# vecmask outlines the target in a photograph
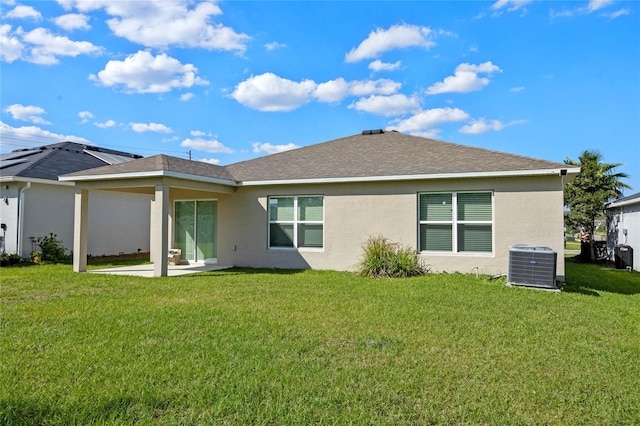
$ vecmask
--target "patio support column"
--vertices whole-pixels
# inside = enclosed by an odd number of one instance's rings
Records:
[[[168,276],[168,253],[169,249],[168,234],[169,208],[169,189],[166,184],[162,183],[155,186],[155,196],[153,206],[153,212],[151,221],[154,225],[152,241],[154,245],[154,276]]]
[[[74,209],[74,227],[73,258],[73,272],[86,272],[87,262],[87,250],[88,228],[88,213],[89,191],[85,189],[77,188],[75,190]]]

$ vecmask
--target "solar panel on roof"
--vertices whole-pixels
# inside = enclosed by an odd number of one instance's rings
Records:
[[[4,161],[0,162],[0,169],[3,169],[20,164],[28,162],[26,161],[28,160],[19,159],[18,160]]]
[[[42,150],[32,150],[28,151],[15,151],[10,153],[4,154],[2,154],[2,160],[3,162],[9,160],[15,160],[27,157],[33,155],[38,154],[42,152]]]
[[[84,152],[97,158],[106,163],[110,165],[123,163],[126,162],[131,161],[135,158],[113,154],[98,151],[88,150],[84,150]]]

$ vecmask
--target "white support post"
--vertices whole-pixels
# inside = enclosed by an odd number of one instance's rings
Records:
[[[87,250],[88,228],[88,214],[89,192],[87,189],[76,188],[75,192],[74,207],[74,232],[73,255],[73,272],[86,272],[87,262]]]
[[[169,188],[163,183],[155,186],[155,196],[153,206],[153,212],[151,222],[155,225],[153,231],[154,235],[151,239],[155,245],[154,256],[154,276],[168,276],[168,253],[169,249],[168,232],[169,208]]]

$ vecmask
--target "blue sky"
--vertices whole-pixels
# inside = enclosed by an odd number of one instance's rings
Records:
[[[640,2],[603,0],[558,2],[521,0],[475,1],[344,2],[234,1],[227,2],[75,0],[41,1],[1,0],[0,41],[0,124],[2,152],[70,139],[148,156],[160,153],[209,162],[222,165],[358,133],[365,129],[390,129],[468,145],[561,162],[567,157],[577,159],[583,150],[599,150],[607,162],[625,164],[617,170],[631,175],[632,193],[640,191]]]

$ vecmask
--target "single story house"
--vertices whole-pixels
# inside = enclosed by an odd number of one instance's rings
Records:
[[[622,198],[607,204],[605,210],[607,218],[607,243],[610,253],[615,254],[615,246],[620,245],[626,245],[632,248],[633,269],[640,272],[640,192],[632,195]]]
[[[563,186],[579,169],[564,164],[407,135],[394,131],[368,130],[359,134],[225,166],[214,165],[160,155],[66,175],[59,179],[76,184],[76,205],[74,251],[74,270],[86,271],[87,225],[90,215],[86,205],[95,192],[110,191],[144,194],[153,197],[151,212],[151,253],[155,276],[167,276],[167,254],[169,249],[181,248],[183,257],[191,261],[215,262],[225,266],[354,270],[362,254],[362,244],[371,236],[383,236],[399,244],[413,246],[432,271],[477,271],[487,274],[507,273],[509,246],[517,244],[542,245],[563,253]],[[564,278],[564,262],[558,261],[556,270],[559,281]]]
[[[0,155],[0,251],[28,257],[32,251],[37,250],[36,240],[53,232],[67,249],[71,251],[73,244],[73,226],[75,189],[73,183],[58,181],[58,175],[135,160],[142,157],[133,154],[72,142],[63,142],[29,149],[21,149]],[[90,207],[89,237],[88,253],[98,255],[124,252],[149,251],[149,209],[150,197],[133,194],[103,192],[93,197]]]

